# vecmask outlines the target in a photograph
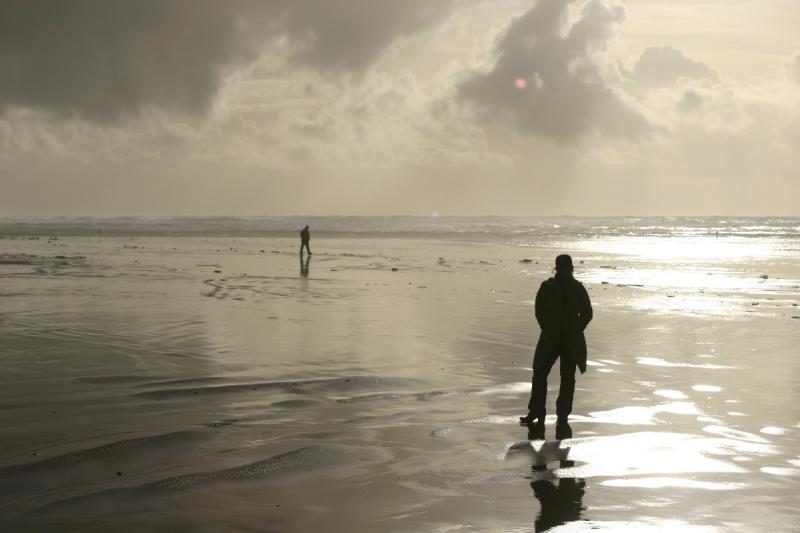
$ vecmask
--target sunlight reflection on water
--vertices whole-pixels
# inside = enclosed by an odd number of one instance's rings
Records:
[[[668,314],[723,317],[729,319],[756,311],[774,313],[776,307],[784,307],[792,301],[798,282],[790,272],[782,270],[783,259],[796,253],[785,240],[732,237],[717,239],[712,236],[675,236],[669,237],[631,236],[591,239],[562,244],[587,262],[578,269],[580,279],[585,283],[607,285],[602,289],[623,298],[626,304],[637,310]],[[763,299],[776,300],[768,303]]]
[[[686,399],[689,397],[681,391],[673,390],[656,390],[653,394],[663,397],[676,400]]]
[[[579,249],[592,252],[619,254],[654,262],[666,262],[673,264],[678,261],[707,263],[713,261],[736,261],[775,257],[789,254],[780,240],[772,239],[762,239],[756,240],[745,238],[716,238],[712,236],[700,236],[686,237],[676,236],[668,237],[626,236],[581,241],[573,246]]]
[[[655,425],[659,423],[657,416],[660,413],[665,413],[691,415],[697,415],[702,414],[693,403],[676,401],[650,407],[640,406],[627,406],[605,411],[591,412],[589,417],[582,417],[574,416],[575,420],[588,420],[606,423],[624,425]]]
[[[587,269],[585,273],[581,273],[581,279],[590,282],[628,285],[649,290],[660,289],[705,290],[732,290],[739,291],[748,290],[752,291],[763,290],[777,285],[777,281],[763,278],[730,269],[694,267],[677,269],[671,268],[638,267],[625,265],[624,267]]]
[[[647,488],[658,489],[668,487],[676,487],[709,490],[734,490],[745,485],[741,483],[717,482],[700,481],[673,477],[648,477],[646,478],[620,479],[614,479],[601,482],[601,485],[629,488]]]
[[[598,476],[609,477],[656,474],[742,473],[747,472],[742,467],[722,459],[733,454],[754,453],[752,443],[730,438],[711,438],[679,433],[661,432],[640,432],[606,437],[593,437],[564,441],[561,445],[572,448],[568,457],[581,465],[558,469],[555,473],[559,478],[574,477],[585,478]],[[767,451],[768,447],[761,445],[756,451]]]
[[[718,528],[710,526],[702,526],[690,524],[686,522],[677,520],[665,520],[658,523],[648,523],[636,521],[620,522],[608,521],[581,521],[573,522],[547,530],[556,533],[570,533],[586,531],[597,532],[597,531],[614,533],[619,532],[654,533],[672,533],[677,531],[693,533],[711,533],[720,531]]]
[[[723,389],[721,387],[713,385],[698,384],[693,386],[692,385],[692,389],[699,392],[719,392]]]
[[[637,357],[637,363],[643,365],[672,368],[686,368],[709,369],[722,369],[731,368],[733,367],[713,364],[703,364],[681,363],[670,362],[660,358],[646,357]]]

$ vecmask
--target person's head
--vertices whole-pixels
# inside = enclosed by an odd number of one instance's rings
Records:
[[[570,274],[573,272],[573,268],[572,259],[570,255],[566,254],[562,254],[557,256],[555,260],[555,270],[557,274]]]
[[[304,229],[308,230],[309,228],[309,227],[307,224]]]

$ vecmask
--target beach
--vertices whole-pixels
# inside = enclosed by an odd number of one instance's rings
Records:
[[[299,257],[301,218],[217,220],[0,220],[0,417],[4,430],[0,452],[0,528],[5,531],[395,531],[796,531],[800,464],[800,358],[800,219],[492,219],[316,217],[310,221],[312,257]],[[596,315],[587,329],[589,367],[577,380],[570,439],[554,440],[558,364],[550,375],[546,440],[532,440],[516,420],[525,413],[530,390],[531,361],[539,330],[533,315],[533,299],[559,253],[571,253]]]

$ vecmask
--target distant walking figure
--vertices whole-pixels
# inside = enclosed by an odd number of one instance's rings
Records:
[[[534,355],[531,397],[528,406],[528,415],[519,418],[521,424],[536,425],[543,439],[546,411],[547,377],[556,360],[560,358],[560,375],[561,379],[556,411],[558,419],[555,438],[571,438],[571,430],[567,422],[573,403],[576,366],[583,374],[586,370],[587,351],[584,330],[594,316],[586,288],[573,277],[572,257],[565,254],[556,257],[555,264],[556,275],[541,284],[535,300],[535,315],[541,331]]]
[[[303,230],[301,230],[300,234],[301,240],[300,255],[302,256],[304,246],[307,251],[308,255],[312,255],[309,245],[310,239],[309,225],[306,225]]]

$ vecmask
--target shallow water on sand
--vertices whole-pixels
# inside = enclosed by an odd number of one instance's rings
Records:
[[[548,242],[457,240],[438,237],[421,239],[330,238],[312,241],[313,256],[307,265],[299,263],[294,239],[171,237],[62,237],[57,240],[3,239],[0,260],[0,420],[5,428],[0,451],[0,525],[6,530],[310,531],[521,531],[566,530],[695,531],[797,531],[797,492],[800,487],[800,363],[798,359],[800,260],[796,241],[672,238],[561,239]],[[553,422],[548,420],[545,440],[532,440],[515,419],[524,412],[530,388],[530,361],[537,334],[531,301],[559,251],[573,251],[577,277],[587,284],[597,315],[588,330],[590,367],[578,380],[570,440],[555,440]],[[554,406],[558,367],[553,371],[548,405]]]

